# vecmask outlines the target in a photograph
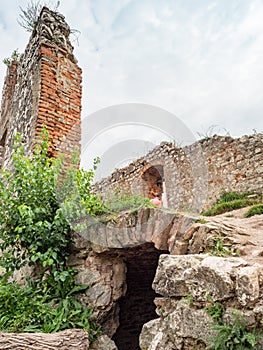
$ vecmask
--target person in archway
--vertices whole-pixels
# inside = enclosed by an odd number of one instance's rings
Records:
[[[161,194],[159,193],[155,194],[155,197],[150,200],[151,203],[156,206],[161,206],[162,204]]]

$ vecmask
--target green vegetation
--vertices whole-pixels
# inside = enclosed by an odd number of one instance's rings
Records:
[[[223,316],[225,312],[225,307],[221,303],[213,301],[213,300],[209,294],[207,293],[206,297],[207,301],[206,308],[205,306],[205,311],[209,314],[212,319],[220,324],[222,323]]]
[[[115,223],[121,211],[128,214],[135,215],[142,207],[153,207],[149,199],[143,196],[135,195],[128,193],[117,191],[110,194],[104,199],[90,191],[91,185],[93,181],[94,174],[93,170],[88,172],[82,169],[76,171],[72,169],[68,171],[67,175],[62,184],[60,183],[57,189],[57,195],[59,198],[61,208],[64,215],[69,221],[73,229],[79,232],[86,230],[87,225],[93,225],[97,223],[106,223],[110,222]],[[94,171],[99,160],[95,158],[94,167]]]
[[[146,197],[118,194],[112,196],[104,203],[101,198],[91,191],[95,170],[99,160],[95,158],[93,170],[88,171],[78,168],[78,155],[73,156],[71,166],[63,170],[63,158],[54,159],[48,157],[48,132],[43,129],[41,141],[36,147],[32,156],[26,156],[21,136],[17,135],[12,158],[13,171],[0,170],[0,205],[1,209],[0,224],[0,266],[2,275],[0,279],[0,330],[7,332],[53,332],[69,328],[82,328],[88,331],[91,341],[99,330],[91,319],[92,310],[84,309],[82,305],[75,297],[77,293],[88,288],[88,285],[76,286],[74,282],[76,273],[67,263],[72,242],[71,229],[81,229],[83,224],[86,229],[88,219],[116,216],[122,210],[134,213],[144,206],[152,205]],[[9,280],[15,270],[19,270],[26,265],[32,266],[37,272],[35,277],[27,280],[23,286]]]
[[[105,203],[106,207],[108,208],[109,212],[114,213],[118,213],[121,211],[126,211],[132,214],[136,214],[141,208],[146,207],[153,207],[153,206],[150,201],[149,198],[138,195],[132,195],[128,193],[117,192],[108,197]]]
[[[253,330],[249,329],[241,313],[236,310],[232,309],[233,317],[232,321],[228,323],[224,322],[223,317],[225,313],[225,308],[222,304],[218,302],[214,302],[208,294],[207,297],[208,304],[205,308],[205,310],[211,317],[216,323],[210,329],[216,331],[216,335],[212,339],[212,343],[206,348],[212,350],[252,350],[258,349],[257,345],[258,341],[262,336],[256,329]]]
[[[217,331],[217,334],[208,349],[215,350],[253,350],[258,349],[257,345],[257,341],[260,336],[256,331],[252,331],[248,330],[247,326],[244,320],[240,319],[240,317],[236,317],[233,324],[224,323],[222,324],[218,324],[212,327],[213,330]]]
[[[21,136],[17,137],[12,158],[13,166],[12,172],[2,170],[0,177],[0,205],[1,209],[0,224],[0,264],[4,269],[0,282],[0,330],[8,332],[38,331],[45,332],[53,332],[67,328],[83,328],[88,331],[91,339],[99,330],[91,320],[91,310],[84,309],[81,303],[75,298],[75,294],[81,290],[89,288],[86,286],[75,286],[74,281],[75,271],[66,265],[70,252],[69,246],[72,242],[70,225],[64,214],[64,210],[57,191],[58,183],[63,189],[69,180],[74,180],[79,187],[82,201],[89,212],[96,211],[101,204],[99,198],[90,193],[90,185],[93,175],[93,171],[87,172],[78,170],[74,165],[62,177],[62,159],[48,159],[48,133],[44,130],[42,134],[42,142],[36,147],[32,157],[26,156],[21,141]],[[9,280],[10,276],[25,265],[35,266],[39,272],[36,278],[30,280],[23,286]],[[68,204],[73,197],[66,193],[63,198]]]
[[[0,281],[0,329],[4,332],[39,332],[50,333],[71,328],[82,328],[87,330],[90,334],[90,338],[93,339],[93,337],[98,330],[90,319],[92,311],[87,309],[83,309],[82,305],[75,299],[74,294],[79,291],[87,288],[87,286],[73,286],[69,285],[72,289],[67,291],[67,287],[63,284],[63,289],[59,291],[55,295],[47,282],[45,287],[49,287],[46,292],[42,281],[33,282],[29,282],[27,286],[22,286],[17,283],[8,283],[6,279],[2,277]]]
[[[12,62],[18,62],[20,55],[18,52],[18,49],[17,49],[15,50],[14,50],[11,56],[11,57],[3,59],[3,63],[9,67],[10,67]]]
[[[191,294],[186,294],[182,299],[182,301],[184,301],[186,305],[190,306],[192,304],[193,300],[193,295]]]
[[[259,205],[255,205],[250,208],[244,215],[246,217],[251,217],[255,215],[258,215],[263,214],[263,204],[257,204]]]
[[[223,193],[220,198],[217,202],[218,203],[233,202],[231,201],[243,199],[247,197],[247,196],[251,194],[252,193],[243,193],[241,194],[237,192],[223,192]]]
[[[226,212],[242,208],[251,205],[256,204],[258,203],[258,199],[253,198],[250,197],[255,193],[245,193],[241,194],[236,192],[229,192],[231,193],[224,192],[220,198],[210,209],[203,213],[203,215],[208,216],[218,215]]]
[[[223,238],[220,234],[219,236],[213,238],[214,245],[205,251],[205,252],[214,256],[218,256],[222,257],[232,255],[238,255],[238,252],[234,251],[235,250],[231,247],[230,247],[224,243],[224,236]]]
[[[199,223],[204,224],[208,222],[208,221],[203,218],[200,218],[194,221],[197,223]]]

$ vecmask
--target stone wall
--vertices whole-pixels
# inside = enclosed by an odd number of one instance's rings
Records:
[[[109,177],[102,180],[95,185],[94,190],[107,197],[112,192],[121,190],[135,194],[142,194],[151,197],[151,191],[156,192],[161,191],[167,199],[167,206],[176,209],[194,212],[199,212],[220,197],[223,191],[236,191],[240,192],[253,191],[263,191],[263,134],[257,134],[234,139],[230,137],[216,136],[198,141],[192,145],[180,148],[171,143],[163,143],[141,158],[122,169],[117,170]],[[160,184],[157,176],[155,184],[152,175],[149,182],[146,175],[150,168],[156,169],[164,181]]]
[[[12,118],[12,104],[17,77],[17,62],[13,61],[9,67],[7,73],[4,84],[3,92],[3,96],[1,106],[0,132],[0,168],[4,159],[6,145],[7,135],[9,122]]]
[[[221,216],[202,218],[180,214],[158,208],[143,208],[136,214],[121,213],[114,224],[87,221],[88,227],[86,231],[75,232],[71,255],[68,263],[77,270],[76,283],[89,285],[85,292],[79,295],[81,302],[94,310],[94,317],[102,326],[102,330],[115,341],[119,350],[138,349],[171,350],[182,350],[205,349],[216,334],[211,328],[215,321],[208,313],[206,308],[215,304],[225,309],[221,322],[232,322],[234,318],[231,309],[242,315],[251,330],[262,330],[263,304],[263,277],[262,273],[263,259],[262,225],[263,215],[259,215],[249,218],[243,217],[244,209]]]
[[[205,349],[215,340],[218,332],[212,328],[220,324],[229,325],[233,335],[235,330],[230,325],[236,324],[236,329],[243,324],[247,326],[247,332],[262,331],[262,324],[263,308],[262,303],[263,291],[262,258],[257,260],[234,257],[227,258],[204,255],[183,255],[179,256],[161,255],[153,287],[162,297],[156,299],[157,311],[160,317],[144,325],[140,338],[141,349],[167,350],[172,349],[178,350]],[[235,341],[230,334],[225,333],[220,344],[223,349],[223,341],[228,335],[233,347],[238,341],[240,348],[256,348],[243,342],[240,346],[242,335],[237,332]],[[262,340],[258,339],[258,349],[262,349]]]
[[[157,295],[151,287],[157,266],[159,256],[173,246],[174,232],[182,222],[182,218],[172,213],[152,208],[144,208],[137,215],[124,213],[119,215],[116,226],[110,222],[105,224],[95,221],[92,228],[89,222],[88,230],[74,233],[74,244],[68,264],[77,269],[76,285],[88,284],[89,288],[79,297],[83,304],[93,309],[93,318],[102,325],[102,331],[115,340],[120,350],[133,350],[138,347],[139,335],[143,324],[156,317],[154,299]]]
[[[17,132],[23,135],[23,141],[28,152],[32,150],[36,139],[38,138],[43,125],[45,125],[50,134],[50,155],[55,155],[59,152],[69,155],[75,146],[80,147],[80,129],[81,95],[82,91],[81,84],[81,71],[73,54],[73,48],[69,40],[70,29],[63,16],[44,7],[24,52],[17,63],[13,63],[8,70],[3,91],[0,122],[1,158],[2,166],[10,167],[10,158],[14,141],[14,137]]]

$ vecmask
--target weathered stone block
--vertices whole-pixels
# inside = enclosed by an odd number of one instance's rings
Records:
[[[186,283],[189,289],[189,293],[193,295],[195,300],[202,301],[206,301],[208,293],[214,301],[220,300],[224,300],[230,297],[234,294],[234,289],[235,285],[233,279],[235,272],[235,268],[248,264],[243,259],[239,258],[226,258],[211,256],[206,256],[203,260],[198,266],[194,266],[192,269],[185,272]]]
[[[94,342],[90,348],[90,350],[118,350],[114,342],[106,335],[102,335]]]
[[[106,285],[98,284],[88,289],[87,290],[85,294],[86,300],[88,305],[96,306],[96,308],[102,307],[104,308],[111,303],[111,290],[110,286]]]
[[[209,344],[216,333],[211,328],[213,321],[203,309],[199,310],[193,309],[181,300],[177,305],[174,311],[162,319],[153,320],[144,325],[140,337],[140,345],[142,349],[154,349],[167,350],[174,349],[178,350],[187,348],[184,345],[188,339],[196,340],[201,339],[204,344]]]
[[[154,320],[147,322],[149,323],[144,324],[140,337],[140,348],[143,350],[150,349],[152,348],[157,350],[172,349],[173,344],[171,344],[168,337],[164,332],[164,331],[161,318],[156,320]]]
[[[198,266],[205,256],[197,255],[184,255],[180,256],[170,255],[160,255],[159,263],[154,281],[153,286],[156,292],[164,296],[183,296],[189,293],[189,289],[186,283],[185,275],[186,271],[190,270],[194,266]]]
[[[82,268],[78,271],[78,272],[75,277],[75,284],[78,285],[82,285],[86,284],[90,287],[89,288],[96,284],[100,282],[101,278],[101,276],[99,272],[94,269]]]
[[[159,260],[159,264],[153,284],[153,288],[160,294],[164,296],[183,296],[187,294],[193,295],[194,299],[198,301],[206,301],[208,293],[214,300],[225,300],[233,295],[235,290],[235,284],[232,278],[234,276],[236,267],[247,265],[246,261],[240,258],[229,258],[213,257],[206,255],[192,255],[178,256],[162,255]]]
[[[259,296],[260,289],[259,282],[259,267],[251,266],[247,266],[242,268],[238,269],[237,274],[236,284],[236,288],[238,299],[241,305],[246,306],[254,304],[258,300]]]

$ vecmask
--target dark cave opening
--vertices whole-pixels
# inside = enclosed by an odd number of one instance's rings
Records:
[[[120,311],[119,316],[120,325],[117,330],[112,339],[114,340],[119,350],[139,350],[139,337],[143,325],[149,321],[158,317],[155,311],[156,307],[154,303],[154,298],[158,296],[152,288],[152,284],[158,264],[158,260],[160,255],[167,252],[157,250],[151,246],[151,250],[139,255],[130,256],[126,258],[127,270],[126,278],[127,284],[127,290],[126,295],[119,300]]]

